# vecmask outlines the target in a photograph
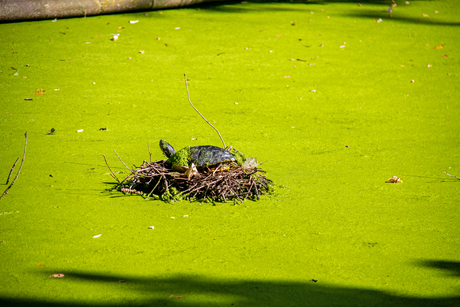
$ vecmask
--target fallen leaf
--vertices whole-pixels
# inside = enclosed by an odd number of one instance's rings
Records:
[[[50,277],[57,278],[61,278],[65,277],[65,275],[61,273],[56,273],[58,274],[54,274],[50,275]]]
[[[37,264],[37,266],[43,266],[43,267],[47,265],[43,264]]]
[[[443,55],[443,58],[447,58],[449,56],[447,55]]]
[[[144,54],[146,52],[144,50],[140,50],[139,53]]]
[[[181,28],[179,27],[175,27],[175,30],[179,30]]]
[[[434,47],[434,49],[443,49],[443,45],[439,45],[439,46]]]
[[[414,83],[416,81],[413,79],[412,78],[411,83]]]
[[[423,14],[423,17],[428,18],[430,18],[427,14]]]
[[[284,78],[291,78],[291,76],[284,76]]]
[[[42,89],[37,89],[37,92],[32,95],[44,95],[44,90]]]
[[[125,280],[119,280],[119,283],[125,283]]]
[[[386,183],[401,183],[403,182],[399,177],[395,176],[393,176],[393,177],[387,180]]]

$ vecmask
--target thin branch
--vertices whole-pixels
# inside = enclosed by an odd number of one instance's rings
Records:
[[[204,117],[192,103],[190,99],[190,97],[187,83],[187,79],[186,74],[184,74],[186,87],[188,98],[188,100],[191,105],[195,110],[210,126],[215,129],[219,136],[224,146],[225,149],[226,147],[225,143],[221,135],[217,129]]]
[[[114,173],[111,169],[109,165],[105,156],[106,155],[101,155],[103,156],[107,166],[109,169],[113,178],[116,179],[121,185],[121,183]]]
[[[126,165],[119,155],[118,155],[116,151],[114,150],[115,153],[124,166],[129,170],[131,171],[133,170],[128,167]]]
[[[6,183],[6,185],[8,184],[9,180],[14,169],[19,159],[18,157],[17,159],[13,165],[9,173]]]
[[[151,156],[152,158],[152,153],[151,153],[149,144],[147,141],[148,148],[150,159],[150,164],[152,161]]]
[[[17,179],[22,169],[23,164],[25,160],[27,144],[28,137],[27,136],[27,132],[25,132],[25,141],[23,157],[18,171],[10,186],[8,186],[8,187],[0,197],[0,199],[7,194],[9,190],[13,185]],[[13,167],[14,169],[14,166]]]
[[[460,177],[454,176],[456,175],[451,175],[444,171],[442,171],[443,173],[451,177],[453,177],[460,180]]]

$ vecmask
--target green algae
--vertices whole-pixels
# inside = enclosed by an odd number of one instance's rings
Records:
[[[190,164],[191,155],[191,151],[190,146],[188,146],[178,151],[172,156],[168,158],[167,163],[171,165],[177,165],[184,166],[188,167]]]
[[[0,83],[2,87],[0,122],[2,145],[0,168],[5,179],[15,159],[22,154],[24,131],[30,135],[26,161],[17,182],[0,202],[2,212],[19,212],[0,216],[0,255],[2,262],[0,294],[2,304],[75,305],[198,305],[289,306],[310,305],[368,306],[373,304],[400,306],[458,305],[459,232],[459,182],[440,171],[460,176],[458,41],[459,8],[454,1],[411,1],[409,6],[399,2],[390,19],[386,6],[363,0],[361,4],[323,2],[319,4],[253,3],[211,6],[188,9],[83,18],[0,24]],[[191,80],[189,84],[193,102],[218,127],[227,143],[250,156],[266,161],[264,168],[278,186],[273,196],[236,206],[181,202],[169,204],[105,190],[114,183],[101,155],[105,153],[114,172],[129,174],[112,151],[116,150],[128,166],[149,159],[148,144],[164,139],[192,146],[220,143],[215,134],[188,105],[182,78],[184,71]],[[384,181],[396,174],[404,180],[402,184],[388,184]],[[151,146],[153,159],[161,157],[161,151]],[[54,273],[65,273],[64,279],[48,278]],[[121,33],[118,42],[111,41],[112,33]],[[33,95],[42,88],[45,95]],[[55,135],[46,135],[54,127]]]

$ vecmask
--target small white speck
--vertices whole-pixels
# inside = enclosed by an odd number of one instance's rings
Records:
[[[189,217],[189,215],[185,215],[182,217]]]
[[[171,219],[175,219],[175,217],[171,217]]]
[[[148,229],[154,229],[156,227],[152,226],[149,226]]]
[[[316,92],[316,90],[311,90],[311,92]]]
[[[98,234],[100,235],[93,236],[93,238],[98,238],[103,234]]]
[[[238,105],[238,102],[235,102],[235,105]]]
[[[138,20],[132,20],[131,19],[130,24],[133,24],[138,23]]]
[[[77,133],[83,132],[85,130],[83,129],[79,129],[81,130],[77,130]]]

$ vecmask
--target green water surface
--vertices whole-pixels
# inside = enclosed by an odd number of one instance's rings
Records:
[[[449,306],[460,305],[460,181],[441,172],[460,176],[460,105],[459,98],[460,4],[456,1],[411,1],[399,1],[389,17],[389,1],[285,3],[239,3],[170,10],[0,24],[0,85],[2,89],[0,115],[0,192],[7,188],[6,179],[15,159],[22,156],[26,130],[28,143],[23,170],[8,194],[0,200],[0,305],[79,306]],[[177,148],[200,145],[222,145],[218,136],[188,104],[183,74],[187,73],[192,102],[219,129],[227,144],[264,162],[263,168],[276,185],[275,193],[256,202],[208,204],[192,202],[167,203],[107,190],[115,185],[102,154],[120,179],[130,173],[116,157],[114,149],[129,167],[150,159],[148,145],[153,159],[163,159],[158,143],[162,138]],[[391,176],[399,176],[404,183],[384,183]],[[48,277],[61,272],[65,278]]]

